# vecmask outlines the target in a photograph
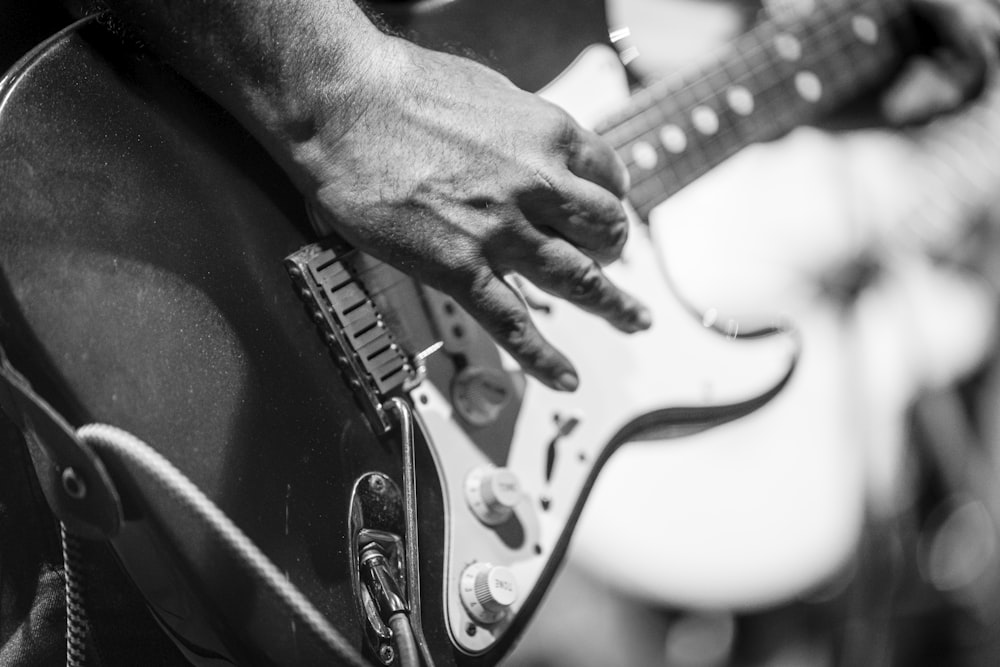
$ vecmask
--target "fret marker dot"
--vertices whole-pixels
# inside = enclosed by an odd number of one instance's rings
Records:
[[[775,38],[775,47],[779,56],[786,61],[793,62],[799,60],[802,54],[802,49],[801,44],[798,39],[791,35],[786,33],[780,33]]]
[[[820,100],[822,93],[822,85],[819,79],[813,72],[807,71],[803,71],[796,74],[794,81],[796,89],[800,96],[807,101],[815,103]]]
[[[658,159],[656,149],[650,144],[644,141],[639,141],[634,144],[632,148],[632,156],[637,166],[645,170],[649,170],[656,166]]]
[[[693,109],[691,116],[694,127],[702,134],[707,136],[714,135],[719,129],[719,119],[716,113],[711,109],[705,106],[698,106]]]
[[[670,124],[663,127],[659,133],[659,137],[662,144],[667,151],[674,154],[682,153],[687,148],[687,137],[683,130],[677,125]]]
[[[852,17],[852,27],[853,31],[860,41],[869,45],[873,45],[877,43],[879,38],[879,29],[877,24],[871,17],[864,15],[856,15]]]
[[[734,112],[742,116],[748,116],[753,112],[755,103],[754,98],[748,89],[742,86],[733,86],[727,90],[726,95],[727,103]]]

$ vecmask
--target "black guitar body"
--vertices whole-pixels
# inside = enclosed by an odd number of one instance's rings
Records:
[[[227,513],[360,651],[363,644],[346,543],[348,502],[355,479],[372,470],[400,479],[401,459],[398,439],[376,437],[345,386],[293,288],[281,259],[313,239],[300,197],[259,147],[225,115],[167,68],[90,20],[72,27],[36,49],[11,70],[0,89],[0,339],[12,362],[74,426],[101,421],[129,430],[165,455]],[[122,486],[128,521],[113,542],[121,561],[179,645],[209,663],[312,665],[330,662],[305,630],[268,616],[269,604],[241,571],[212,565],[213,540],[193,532],[173,500]],[[421,40],[462,51],[469,47],[523,86],[537,87],[564,67],[586,44],[607,39],[602,2],[453,2],[444,21],[437,18],[446,3],[429,3],[394,15],[402,30],[420,30]],[[428,620],[441,617],[443,508],[434,468],[418,433],[417,450],[424,631],[437,664],[493,664],[508,650],[515,631],[490,651],[473,658],[454,649],[443,626]],[[128,480],[136,471],[112,470],[117,479]]]
[[[3,342],[14,363],[75,426],[94,421],[115,424],[153,444],[226,512],[305,589],[339,627],[357,627],[341,537],[346,531],[345,498],[355,477],[370,468],[398,474],[398,459],[372,434],[331,367],[330,360],[290,286],[280,258],[307,242],[307,230],[296,195],[257,147],[219,112],[160,65],[126,52],[94,22],[59,35],[33,54],[7,79],[0,122],[2,188]],[[159,564],[147,560],[157,549],[131,551],[142,522],[127,525],[116,546],[127,570],[140,584]],[[253,593],[240,578],[213,571],[212,584],[233,609],[252,609]],[[175,532],[185,527],[166,497],[161,507],[128,506]],[[238,640],[227,647],[241,665],[257,662],[238,651]]]

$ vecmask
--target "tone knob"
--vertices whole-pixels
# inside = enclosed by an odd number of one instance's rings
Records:
[[[523,496],[517,476],[507,468],[484,467],[473,468],[466,480],[466,498],[471,511],[484,523],[493,527],[506,521],[512,516],[514,508]]]
[[[464,606],[472,618],[483,624],[491,624],[500,620],[517,600],[518,596],[515,578],[508,568],[487,563],[474,563],[463,571],[460,582],[460,596]]]
[[[495,422],[514,394],[510,379],[502,370],[483,366],[468,366],[458,373],[451,385],[452,405],[460,416],[474,426],[483,427]]]

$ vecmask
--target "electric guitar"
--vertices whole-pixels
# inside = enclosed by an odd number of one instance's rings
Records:
[[[110,422],[150,442],[228,514],[350,643],[372,659],[392,663],[391,635],[375,610],[358,561],[372,544],[390,556],[390,574],[404,594],[424,658],[437,664],[492,665],[506,652],[527,622],[559,565],[591,484],[614,449],[630,439],[690,434],[744,416],[776,396],[792,374],[798,345],[776,325],[749,332],[720,314],[699,319],[671,292],[638,218],[620,262],[608,267],[609,278],[653,307],[654,328],[631,337],[523,286],[540,329],[577,363],[583,384],[572,396],[553,392],[523,374],[452,301],[334,240],[315,243],[301,199],[263,152],[223,113],[156,60],[130,49],[92,20],[71,27],[36,49],[11,70],[0,84],[0,241],[2,340],[12,361],[71,423]],[[600,130],[628,161],[639,216],[747,144],[775,136],[873,84],[895,66],[904,3],[857,0],[819,10],[796,25],[766,24],[708,69],[629,95],[627,79],[608,37],[602,1],[394,3],[383,8],[389,21],[424,44],[479,51],[520,86],[541,92]],[[192,527],[170,495],[144,492],[127,460],[107,460],[126,504],[126,519],[110,542],[164,627],[196,664],[315,664],[329,654],[293,622],[274,622],[272,603],[245,573],[229,567],[218,544]]]
[[[664,447],[638,442],[620,449],[600,475],[575,532],[569,559],[612,588],[659,605],[755,609],[784,603],[834,581],[855,552],[867,512],[897,511],[906,412],[920,392],[949,385],[978,367],[992,348],[996,330],[995,295],[979,277],[927,257],[952,252],[968,242],[970,227],[995,199],[998,96],[995,87],[981,101],[915,131],[869,130],[831,135],[800,129],[793,137],[748,149],[651,213],[652,238],[678,290],[697,306],[787,313],[807,343],[793,378],[780,396],[750,417]],[[877,276],[848,300],[822,286],[863,251]],[[655,39],[665,39],[661,31],[632,31],[644,66],[658,66]],[[644,535],[643,548],[626,548],[604,538],[610,527]],[[711,27],[728,24],[706,9]],[[645,512],[615,512],[622,507],[646,507]]]

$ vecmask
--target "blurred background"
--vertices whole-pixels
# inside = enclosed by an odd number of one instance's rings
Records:
[[[835,119],[827,128],[801,128],[780,140],[746,149],[653,211],[649,222],[659,251],[680,296],[701,312],[714,309],[743,320],[780,316],[794,322],[805,342],[801,363],[785,393],[750,417],[703,434],[671,441],[630,443],[617,452],[600,476],[573,541],[570,558],[508,665],[547,667],[599,665],[691,667],[963,666],[1000,664],[1000,479],[997,466],[1000,367],[995,364],[1000,207],[1000,92],[990,90],[976,105],[923,126],[894,130],[866,126],[863,118]],[[706,62],[756,22],[820,0],[613,0],[607,4],[612,28],[628,28],[628,39],[619,44],[639,80],[653,80]]]

